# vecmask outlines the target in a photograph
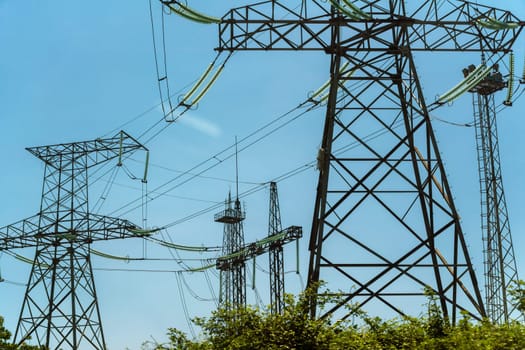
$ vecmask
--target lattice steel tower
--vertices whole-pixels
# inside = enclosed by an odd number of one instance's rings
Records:
[[[346,304],[357,305],[375,313],[386,308],[395,314],[417,313],[425,298],[423,289],[430,288],[437,295],[443,314],[454,324],[461,309],[478,319],[486,315],[478,285],[441,159],[415,62],[414,53],[442,52],[453,53],[486,51],[500,56],[508,52],[522,28],[520,21],[509,12],[462,1],[450,1],[444,4],[437,0],[410,2],[395,0],[360,1],[332,0],[328,4],[315,0],[296,2],[266,1],[232,10],[223,17],[219,26],[219,51],[261,50],[315,51],[327,53],[330,58],[330,86],[327,100],[324,131],[318,157],[319,177],[310,242],[309,285],[324,279],[332,290],[341,290],[344,298],[318,316],[325,317],[337,312],[339,319],[350,316]],[[520,24],[511,29],[486,25],[481,20],[489,19]],[[311,310],[312,316],[318,313],[314,299]]]
[[[246,306],[246,274],[245,257],[237,254],[244,249],[244,237],[243,222],[245,218],[245,213],[242,209],[239,199],[232,201],[230,193],[225,203],[225,209],[219,213],[215,215],[214,220],[224,224],[223,243],[222,257],[226,263],[220,265],[220,296],[219,300],[222,305],[227,308],[241,308]]]
[[[30,247],[37,247],[14,339],[16,344],[22,344],[30,338],[48,349],[90,349],[105,350],[106,346],[100,316],[90,256],[90,244],[96,241],[127,238],[140,236],[142,231],[134,224],[126,220],[91,213],[88,200],[89,170],[96,166],[114,159],[121,161],[123,156],[140,149],[145,150],[144,146],[123,131],[113,137],[89,141],[28,148],[26,149],[45,163],[45,169],[40,210],[37,215],[0,229],[0,251]]]
[[[283,241],[274,241],[271,246],[269,252],[270,300],[270,309],[273,314],[278,314],[282,313],[284,306],[284,295],[285,291],[284,280],[284,268],[283,245]],[[277,184],[271,181],[270,186],[269,226],[268,237],[282,232],[282,227],[277,188]]]
[[[505,87],[509,83],[504,81],[501,73],[497,71],[497,67],[492,73],[473,89],[473,103],[480,183],[481,201],[481,225],[484,245],[485,303],[488,318],[493,322],[499,324],[507,323],[511,320],[523,319],[523,316],[510,301],[507,292],[509,288],[518,278],[508,214],[503,185],[499,152],[499,145],[497,129],[497,115],[494,94]],[[469,70],[465,69],[464,74],[468,75]]]

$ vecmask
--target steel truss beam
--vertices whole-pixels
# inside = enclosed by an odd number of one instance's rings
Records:
[[[233,9],[224,16],[219,26],[220,36],[218,50],[234,51],[241,50],[303,50],[322,51],[333,50],[332,35],[332,28],[337,27],[341,34],[341,41],[338,49],[346,51],[358,51],[364,49],[353,43],[366,39],[368,50],[387,50],[391,39],[387,30],[400,26],[407,27],[410,37],[411,51],[496,52],[508,52],[524,25],[511,12],[463,1],[449,2],[450,7],[444,9],[439,0],[422,1],[418,7],[407,10],[400,0],[390,1],[390,6],[384,7],[379,5],[388,1],[358,1],[368,5],[362,6],[362,10],[372,15],[371,20],[357,20],[346,17],[339,13],[332,14],[330,7],[315,0],[308,1],[309,7],[303,6],[299,11],[285,5],[283,1],[264,1],[256,4]],[[480,26],[477,21],[491,18],[504,22],[515,22],[521,24],[516,29],[492,30]]]

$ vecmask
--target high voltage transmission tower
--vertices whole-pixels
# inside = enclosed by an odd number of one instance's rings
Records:
[[[499,152],[499,143],[497,129],[497,114],[494,94],[508,85],[509,92],[505,104],[510,104],[513,86],[513,59],[511,58],[511,70],[508,81],[504,81],[502,74],[498,70],[498,66],[494,67],[492,72],[471,90],[473,103],[481,197],[481,223],[483,242],[485,285],[485,302],[487,317],[493,322],[499,324],[507,323],[511,320],[523,319],[523,315],[517,309],[515,304],[511,302],[508,293],[509,288],[518,280],[518,275],[503,185]],[[474,69],[473,64],[468,68],[464,68],[464,74],[467,78]]]
[[[330,80],[324,129],[318,157],[319,177],[310,240],[309,286],[325,279],[332,290],[340,290],[341,299],[320,314],[313,299],[311,306],[311,316],[326,317],[337,312],[343,320],[351,315],[348,305],[366,307],[376,313],[380,307],[401,315],[417,311],[429,288],[437,296],[443,315],[455,323],[461,310],[478,319],[487,315],[433,131],[428,110],[439,104],[428,105],[423,94],[414,54],[443,53],[488,52],[495,61],[511,50],[523,24],[510,12],[467,2],[430,0],[408,3],[401,0],[352,1],[348,0],[332,0],[328,3],[312,0],[286,6],[287,1],[265,1],[231,10],[219,21],[219,51],[261,50],[318,51],[330,56]],[[371,133],[382,138],[370,137]],[[177,1],[162,1],[171,4]]]
[[[113,137],[88,141],[28,148],[26,149],[45,163],[42,197],[39,214],[0,229],[0,251],[34,247],[36,251],[14,339],[16,344],[21,344],[30,339],[49,349],[89,349],[106,350],[91,262],[90,247],[92,242],[143,236],[145,232],[127,220],[91,213],[88,200],[89,170],[111,160],[118,159],[118,164],[122,164],[123,156],[146,148],[125,132],[122,131]]]

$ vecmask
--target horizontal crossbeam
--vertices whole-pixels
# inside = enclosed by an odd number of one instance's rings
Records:
[[[393,27],[408,27],[410,38],[410,51],[447,51],[464,52],[473,51],[508,52],[525,24],[510,12],[462,1],[456,3],[448,2],[442,9],[437,0],[424,1],[421,6],[408,12],[398,14],[394,8],[390,10],[371,5],[362,9],[370,12],[370,19],[355,19],[338,12],[331,13],[329,6],[322,7],[315,1],[309,2],[315,5],[315,16],[306,16],[307,11],[298,12],[276,1],[268,1],[233,9],[224,16],[219,26],[220,37],[218,51],[253,50],[307,50],[332,52],[337,49],[341,51],[378,50],[386,51],[394,49],[390,40],[381,40],[381,33],[385,32],[385,39]],[[334,28],[340,31],[341,46],[336,48],[330,46]],[[501,26],[496,27],[486,25],[490,21],[509,24],[508,28]]]
[[[139,227],[128,220],[93,214],[78,215],[74,222],[69,222],[68,226],[73,228],[62,227],[60,223],[51,223],[42,225],[43,221],[41,215],[36,215],[7,226],[0,228],[0,251],[21,248],[35,247],[40,244],[53,244],[57,245],[66,244],[73,242],[80,243],[91,243],[95,241],[106,240],[121,239],[135,237],[143,237]]]
[[[141,149],[148,150],[142,144],[124,131],[121,131],[113,137],[103,139],[99,138],[89,141],[30,147],[25,149],[43,161],[48,165],[56,169],[70,168],[81,157],[87,156],[87,161],[85,166],[89,168],[97,165],[109,160],[121,157],[125,154]]]
[[[278,233],[269,236],[261,240],[246,245],[240,249],[226,256],[219,257],[216,262],[216,267],[218,270],[225,271],[229,270],[236,266],[242,265],[245,261],[268,252],[274,248],[288,243],[301,238],[302,236],[302,227],[296,226],[291,226]]]

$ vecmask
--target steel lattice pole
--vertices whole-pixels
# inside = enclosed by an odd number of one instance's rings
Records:
[[[272,244],[269,251],[270,281],[270,300],[271,312],[274,314],[278,314],[282,313],[284,306],[284,294],[285,290],[284,283],[284,265],[282,241],[277,241]],[[276,182],[270,182],[270,196],[269,219],[269,236],[282,232],[282,228],[277,186]]]
[[[497,116],[493,93],[487,94],[475,93],[473,97],[476,137],[481,198],[481,223],[484,246],[485,296],[487,315],[492,322],[499,324],[507,323],[512,320],[523,320],[523,316],[511,301],[507,293],[509,288],[518,279],[518,275],[503,185],[499,153],[499,147],[496,116]]]

